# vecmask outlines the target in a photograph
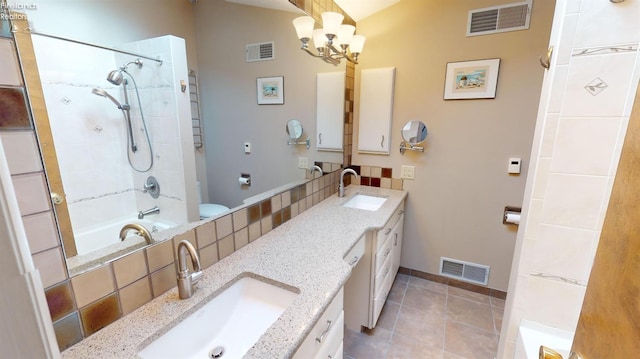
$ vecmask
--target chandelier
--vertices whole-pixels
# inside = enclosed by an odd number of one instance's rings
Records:
[[[325,12],[321,14],[323,26],[321,29],[314,29],[315,21],[311,16],[305,16],[294,19],[293,22],[297,35],[302,44],[300,49],[315,57],[320,58],[326,62],[337,66],[343,58],[357,65],[358,56],[362,51],[366,37],[359,35],[354,35],[356,26],[343,24],[344,15],[333,12]],[[308,43],[312,37],[317,54],[313,53],[308,47]]]

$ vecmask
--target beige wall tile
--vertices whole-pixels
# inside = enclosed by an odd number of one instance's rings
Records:
[[[110,264],[72,278],[71,280],[76,299],[76,303],[79,308],[88,304],[115,291],[115,287],[113,279],[113,275]]]
[[[63,256],[59,247],[56,247],[49,250],[33,255],[34,266],[39,270],[42,282],[45,288],[60,282],[66,279],[66,268]]]
[[[24,216],[35,213],[50,210],[50,197],[48,193],[44,178],[42,173],[30,173],[32,174],[12,176],[12,178],[21,214]]]
[[[390,178],[381,178],[381,188],[383,188],[390,189],[392,185],[392,179]]]
[[[16,52],[12,41],[5,39],[0,39],[0,63],[3,64],[0,68],[0,85],[8,85],[19,86],[22,84],[21,73],[16,56]]]
[[[271,231],[273,227],[272,218],[272,216],[270,216],[263,218],[261,221],[261,225],[262,233],[263,235]]]
[[[247,210],[248,209],[244,208],[242,209],[237,211],[233,213],[233,223],[234,231],[237,231],[247,226]]]
[[[11,175],[34,172],[38,172],[43,170],[38,148],[33,131],[3,131],[0,135],[4,147]]]
[[[211,221],[200,226],[196,228],[196,235],[198,244],[198,248],[203,248],[215,243],[217,238],[216,233],[215,221]]]
[[[234,252],[234,240],[233,235],[230,235],[217,242],[219,243],[218,244],[219,255],[220,259],[222,259]]]
[[[272,197],[271,198],[271,206],[272,212],[275,212],[281,209],[282,208],[282,204],[281,197],[279,194]]]
[[[173,240],[168,240],[148,248],[146,250],[148,262],[149,272],[153,272],[173,262],[174,262],[173,249]]]
[[[157,297],[172,288],[177,286],[177,276],[176,271],[174,265],[169,265],[151,274],[152,289],[154,297]]]
[[[52,210],[23,217],[22,217],[25,230],[31,253],[35,253],[58,246],[59,244],[57,231],[56,229]]]
[[[217,238],[223,238],[227,236],[233,232],[232,216],[230,215],[226,215],[216,220],[216,230]]]
[[[249,228],[249,242],[253,241],[257,239],[261,236],[261,227],[260,222],[256,222],[249,225],[248,230]]]
[[[283,207],[289,206],[291,203],[291,195],[290,191],[286,191],[281,194],[282,206]]]
[[[382,168],[380,167],[371,167],[371,175],[369,176],[378,178],[382,177]]]
[[[205,269],[218,262],[218,249],[215,243],[208,246],[200,249],[200,259],[202,268]]]
[[[146,275],[147,275],[147,266],[144,251],[138,251],[113,262],[113,266],[117,285],[118,288],[121,288]]]
[[[126,315],[153,299],[151,291],[151,288],[148,277],[145,277],[122,289],[119,292],[120,301],[123,315]]]
[[[249,243],[248,228],[245,227],[239,231],[235,232],[234,235],[235,245],[235,249],[237,250],[243,247]]]
[[[369,177],[371,176],[371,167],[369,166],[361,166],[360,176]]]

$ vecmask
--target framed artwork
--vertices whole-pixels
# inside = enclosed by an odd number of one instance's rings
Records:
[[[456,62],[447,63],[445,84],[444,97],[445,100],[456,99],[478,99],[495,98],[500,61],[497,57],[496,59]]]
[[[284,79],[282,75],[277,77],[269,77],[257,78],[257,102],[259,105],[268,104],[284,104]]]

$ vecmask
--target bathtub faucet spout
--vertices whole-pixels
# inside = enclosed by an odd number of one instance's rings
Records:
[[[156,206],[152,208],[144,211],[140,211],[138,214],[138,219],[144,219],[145,216],[151,214],[157,214],[161,211],[160,210],[158,206]]]

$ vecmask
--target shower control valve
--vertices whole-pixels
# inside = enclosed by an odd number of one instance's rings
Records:
[[[160,187],[158,182],[156,178],[152,176],[149,176],[146,181],[143,185],[143,193],[149,193],[153,199],[158,198],[160,193]]]

